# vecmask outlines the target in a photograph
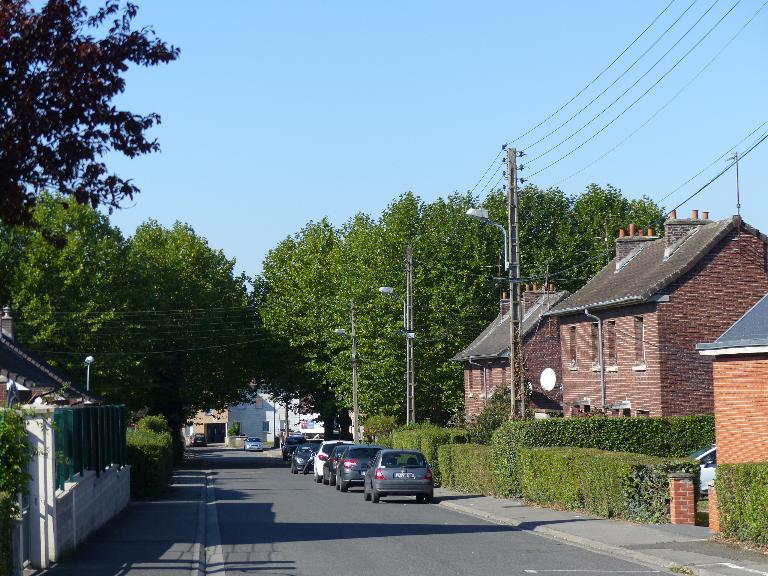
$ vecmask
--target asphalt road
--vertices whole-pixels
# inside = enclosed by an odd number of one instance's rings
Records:
[[[51,576],[230,576],[238,575],[421,576],[546,574],[550,575],[651,574],[654,570],[515,528],[499,525],[434,504],[417,504],[414,498],[384,498],[379,505],[364,501],[359,487],[344,493],[312,481],[312,476],[292,475],[278,457],[211,447],[196,449],[197,465],[176,472],[174,486],[166,498],[153,501],[132,502],[128,509],[95,534],[85,544],[44,574]]]
[[[416,504],[414,498],[385,498],[378,504],[363,501],[361,489],[351,489],[348,494],[314,482],[311,476],[294,475],[277,459],[251,454],[209,450],[205,456],[209,466],[207,554],[207,573],[224,575],[256,574],[334,575],[367,576],[419,575],[596,574],[651,574],[653,570],[506,526],[497,525],[431,504]]]

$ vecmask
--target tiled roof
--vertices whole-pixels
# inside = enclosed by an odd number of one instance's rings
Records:
[[[509,357],[509,331],[508,314],[503,317],[499,314],[467,348],[453,357],[452,361],[465,361],[476,358],[490,358]],[[568,296],[569,292],[562,291],[547,295],[543,295],[526,311],[521,327],[523,338],[532,332],[544,313]]]
[[[698,350],[720,350],[728,348],[737,348],[760,346],[768,346],[768,294],[761,299],[737,321],[712,343],[702,343],[697,345]]]
[[[29,388],[37,387],[50,388],[58,388],[67,382],[66,378],[45,362],[39,359],[35,355],[4,336],[0,336],[0,374]]]
[[[658,293],[690,270],[724,238],[740,225],[742,230],[760,237],[764,242],[768,242],[768,238],[735,216],[727,219],[697,226],[668,248],[664,239],[637,241],[637,246],[623,259],[615,258],[579,290],[551,310],[549,314],[564,315],[582,312],[585,308],[596,309],[625,306],[649,301]]]

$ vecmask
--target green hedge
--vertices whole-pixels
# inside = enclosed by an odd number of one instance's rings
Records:
[[[663,457],[683,457],[698,449],[714,443],[714,417],[710,415],[697,416],[667,417],[616,417],[558,418],[539,420],[519,420],[505,422],[493,435],[492,443],[501,447],[503,453],[505,444],[515,447],[537,447],[568,446],[644,454]]]
[[[768,462],[761,463],[721,464],[717,466],[716,487],[717,501],[720,514],[720,525],[723,535],[745,541],[768,546]]]
[[[157,496],[163,493],[167,488],[172,473],[173,452],[171,435],[167,432],[155,432],[149,429],[138,429],[127,433],[127,448],[128,462],[131,466],[131,494],[133,498],[144,498]]]
[[[441,481],[443,486],[462,492],[490,495],[494,493],[493,479],[488,464],[491,457],[491,450],[490,446],[478,444],[443,444],[438,447],[438,460],[441,473]]]
[[[693,472],[697,486],[697,464],[692,461],[672,460],[638,454],[574,448],[524,448],[517,451],[518,481],[523,497],[531,502],[570,509],[583,509],[600,516],[615,517],[651,522],[669,522],[669,482],[667,474],[673,471]]]
[[[443,428],[431,425],[425,425],[411,426],[393,431],[392,437],[392,448],[418,450],[422,452],[432,467],[436,485],[440,485],[441,475],[438,453],[439,446],[446,444],[462,444],[467,442],[469,435],[468,430],[455,428]]]

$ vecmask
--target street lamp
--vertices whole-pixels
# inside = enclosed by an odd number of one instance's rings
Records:
[[[509,270],[509,247],[508,234],[507,230],[504,226],[489,219],[488,210],[481,208],[471,208],[466,211],[467,216],[477,219],[482,222],[498,228],[504,234],[504,250],[505,270]]]
[[[335,335],[350,336],[352,349],[352,383],[353,405],[353,440],[356,444],[359,440],[359,418],[358,395],[358,386],[357,363],[358,362],[356,340],[356,310],[354,300],[351,300],[351,331],[349,335],[345,329],[339,328],[334,330]]]
[[[90,368],[96,359],[90,355],[85,358],[86,370],[86,391],[89,392],[90,390]]]
[[[403,329],[406,339],[406,424],[415,423],[415,381],[414,358],[414,341],[415,333],[407,299],[400,298],[403,308]],[[383,286],[378,289],[381,294],[392,297],[397,297],[393,288],[388,286]]]

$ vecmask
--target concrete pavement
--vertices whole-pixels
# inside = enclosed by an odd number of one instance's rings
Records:
[[[525,505],[520,499],[499,499],[477,495],[463,494],[444,489],[436,489],[436,499],[441,506],[497,523],[514,527],[578,546],[649,566],[667,570],[671,569],[704,576],[768,576],[768,555],[752,552],[714,541],[708,528],[666,524],[642,524],[598,518],[584,514]]]

